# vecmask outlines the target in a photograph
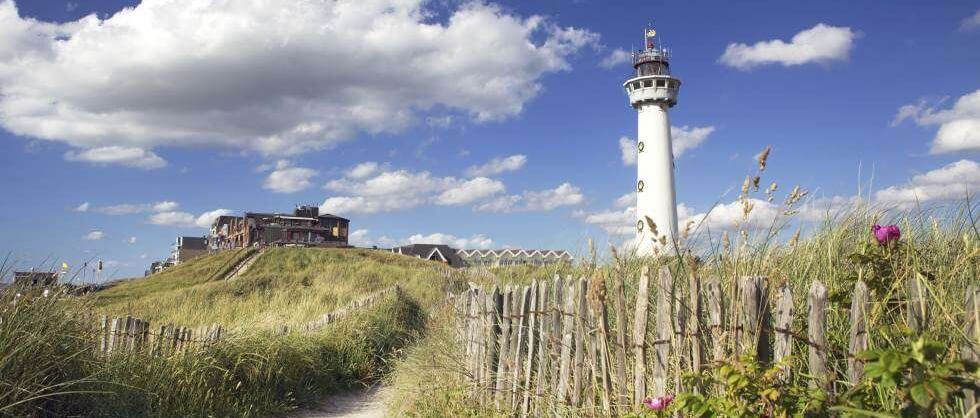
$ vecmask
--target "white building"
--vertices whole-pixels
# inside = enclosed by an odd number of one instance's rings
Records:
[[[668,110],[676,105],[678,92],[681,82],[678,78],[672,76],[669,69],[669,51],[654,43],[655,30],[650,29],[645,32],[644,50],[633,52],[634,75],[622,85],[629,97],[630,105],[638,112],[637,151],[637,181],[636,186],[637,198],[636,209],[637,221],[636,252],[640,256],[651,255],[672,245],[678,229],[677,220],[672,143]],[[655,230],[645,221],[649,217],[654,223]]]
[[[493,267],[517,265],[526,265],[541,266],[562,263],[571,264],[575,259],[565,250],[536,250],[514,249],[484,250],[475,249],[469,250],[464,249],[456,252],[468,267]]]

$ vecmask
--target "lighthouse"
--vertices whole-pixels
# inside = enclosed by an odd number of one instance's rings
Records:
[[[677,96],[681,81],[672,75],[669,68],[670,53],[655,41],[656,31],[651,28],[644,31],[644,49],[633,52],[634,73],[623,85],[632,108],[636,110],[638,117],[637,141],[636,222],[637,237],[636,244],[637,255],[643,256],[654,255],[671,247],[678,232],[672,142],[668,110],[677,104]],[[654,225],[649,225],[645,218],[650,218]]]

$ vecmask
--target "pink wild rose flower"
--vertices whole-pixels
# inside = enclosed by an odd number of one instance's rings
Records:
[[[900,239],[901,235],[901,231],[897,225],[890,225],[884,226],[875,224],[872,228],[872,232],[876,241],[881,245],[885,245]]]
[[[650,409],[656,411],[661,411],[667,408],[669,404],[673,401],[674,397],[671,395],[665,395],[652,398],[646,398],[643,402],[644,405]]]

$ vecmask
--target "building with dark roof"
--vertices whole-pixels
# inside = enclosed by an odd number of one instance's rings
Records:
[[[460,258],[455,249],[443,244],[411,244],[390,249],[391,252],[408,256],[445,263],[451,267],[458,268],[465,267],[464,261]]]
[[[179,264],[207,254],[208,254],[208,241],[206,237],[192,237],[182,236],[177,238],[171,250],[170,261],[174,264]]]
[[[212,225],[210,232],[211,248],[216,250],[257,246],[301,246],[324,247],[348,247],[349,219],[329,214],[320,214],[317,206],[297,206],[292,214],[247,212],[242,216],[219,216]]]
[[[478,249],[466,250],[459,250],[458,254],[468,266],[477,267],[492,267],[516,265],[526,265],[541,266],[553,264],[572,263],[575,259],[565,250],[545,250],[537,249],[533,250],[515,249],[482,250]]]
[[[20,287],[25,287],[42,286],[44,287],[56,285],[58,281],[59,273],[55,272],[41,272],[30,270],[32,271],[14,271],[13,285]]]

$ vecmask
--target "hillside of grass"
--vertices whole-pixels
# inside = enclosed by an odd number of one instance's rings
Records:
[[[442,299],[447,288],[460,285],[448,281],[440,272],[440,264],[381,251],[357,249],[271,248],[264,252],[245,273],[232,280],[224,280],[222,274],[215,277],[214,273],[242,258],[244,249],[202,257],[146,278],[127,281],[90,296],[94,309],[101,313],[112,315],[131,315],[158,323],[172,323],[191,327],[216,323],[231,329],[254,328],[268,329],[278,324],[302,324],[338,308],[361,296],[381,290],[397,284],[423,307]]]

